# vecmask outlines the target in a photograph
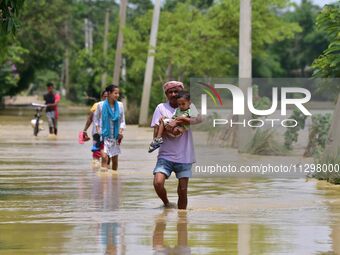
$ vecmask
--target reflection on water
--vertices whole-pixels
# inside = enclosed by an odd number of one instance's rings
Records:
[[[90,144],[77,145],[77,133],[83,126],[86,116],[60,120],[60,134],[57,140],[48,140],[46,131],[33,138],[29,120],[19,118],[0,116],[0,254],[241,254],[340,254],[340,189],[314,182],[306,182],[302,179],[264,179],[194,178],[190,180],[189,191],[189,207],[187,211],[167,210],[162,209],[152,187],[152,170],[155,163],[155,154],[148,154],[146,148],[152,134],[150,130],[129,126],[122,147],[123,153],[120,157],[119,175],[99,174],[91,168]],[[172,178],[166,182],[171,202],[176,200],[176,180]]]
[[[176,245],[173,247],[165,240],[164,236],[167,224],[167,218],[166,218],[168,210],[164,210],[161,214],[156,217],[154,230],[153,235],[153,241],[152,245],[155,252],[155,254],[181,254],[186,255],[191,254],[191,250],[188,243],[188,236],[187,211],[178,211],[178,216],[177,223],[176,227],[177,237]]]
[[[115,211],[119,209],[120,198],[121,194],[121,184],[119,178],[116,176],[109,176],[109,174],[103,173],[99,173],[93,180],[92,187],[92,191],[91,193],[95,209],[96,208],[101,208],[102,211]]]
[[[105,249],[105,254],[115,255],[116,254],[121,254],[125,253],[122,251],[124,251],[120,246],[121,242],[122,243],[119,239],[119,233],[120,229],[118,223],[102,223],[100,224],[99,225],[100,231],[101,243]]]

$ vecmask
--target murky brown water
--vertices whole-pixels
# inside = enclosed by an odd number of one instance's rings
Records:
[[[47,140],[47,130],[41,132],[37,138],[32,136],[32,129],[29,124],[30,116],[10,116],[0,115],[0,254],[241,254],[340,254],[340,189],[312,181],[307,182],[303,179],[266,179],[194,178],[190,181],[189,194],[189,207],[187,211],[167,210],[162,209],[152,187],[152,172],[156,155],[147,153],[147,148],[151,135],[151,130],[129,126],[123,143],[118,176],[98,174],[91,168],[90,144],[81,145],[77,144],[77,133],[84,125],[85,117],[63,117],[59,123],[60,133],[57,140]],[[168,192],[172,201],[176,201],[176,181],[173,176],[167,183]]]

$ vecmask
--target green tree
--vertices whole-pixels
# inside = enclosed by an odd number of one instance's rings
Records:
[[[127,18],[128,22],[133,20],[138,16],[140,16],[146,14],[149,10],[153,9],[153,4],[151,0],[129,0],[128,3],[131,8],[128,8],[127,13]]]
[[[91,97],[99,98],[101,87],[101,75],[105,70],[109,78],[111,76],[114,64],[115,48],[116,37],[118,29],[118,19],[119,8],[113,0],[108,0],[104,1],[74,1],[72,9],[72,22],[73,32],[72,36],[70,72],[71,86],[69,96],[70,99],[80,102],[84,102],[84,94],[85,94]],[[84,50],[84,18],[88,18],[94,24],[93,37],[93,50],[92,52]],[[103,57],[104,21],[105,13],[107,9],[110,10],[110,19],[108,51],[107,55]],[[106,81],[111,82],[110,78]]]
[[[327,40],[324,33],[316,29],[315,22],[317,16],[321,9],[319,6],[315,5],[309,0],[303,0],[299,5],[293,4],[288,10],[284,12],[277,10],[276,15],[287,22],[298,24],[300,28],[283,40],[277,40],[274,44],[270,45],[264,55],[254,56],[254,76],[259,77],[288,77],[303,76],[301,77],[311,76],[311,72],[310,67],[313,61],[325,48],[327,44]]]
[[[340,12],[340,2],[332,5],[326,5],[320,14],[317,19],[317,24],[318,28],[326,32],[330,42],[327,49],[325,50],[321,56],[314,61],[313,66],[315,68],[314,75],[316,77],[322,77],[329,78],[340,77]],[[328,162],[332,163],[339,161],[340,143],[340,87],[339,83],[334,84],[330,83],[326,83],[322,86],[322,90],[325,90],[335,95],[337,100],[332,119],[332,123],[329,130],[327,144],[324,156]]]
[[[182,3],[171,1],[171,7],[164,8],[161,13],[155,61],[154,80],[151,97],[151,109],[162,100],[163,93],[160,85],[165,81],[171,79],[179,79],[188,84],[190,77],[215,77],[236,76],[238,68],[238,40],[239,18],[239,0],[222,0],[203,10],[188,2]],[[253,55],[266,57],[268,46],[278,41],[293,37],[295,32],[300,31],[297,24],[285,20],[277,13],[287,7],[287,0],[269,0],[265,1],[253,0],[253,7]],[[152,13],[150,10],[147,14],[138,17],[127,26],[125,52],[128,57],[129,65],[128,81],[130,90],[136,100],[140,100],[139,95],[140,87],[135,84],[143,84],[143,79],[151,22]]]
[[[21,90],[26,89],[30,83],[34,81],[36,71],[40,69],[49,69],[59,73],[60,65],[62,62],[63,55],[66,42],[65,29],[65,22],[69,21],[70,13],[70,6],[66,0],[58,0],[52,1],[39,0],[35,1],[25,1],[20,18],[25,21],[25,25],[18,31],[16,37],[22,47],[28,50],[30,52],[24,56],[24,62],[20,65],[17,66],[20,73],[20,79],[16,88],[9,93],[14,94]]]
[[[17,44],[13,44],[12,46],[7,47],[7,54],[0,57],[0,99],[4,96],[9,94],[11,90],[17,88],[17,84],[19,80],[19,74],[17,70],[17,65],[23,63],[23,55],[27,53],[28,51],[24,49]]]
[[[0,49],[1,47],[0,56],[0,99],[9,93],[9,91],[16,87],[19,77],[17,70],[17,65],[23,62],[22,58],[23,54],[28,52],[24,49],[23,49],[15,38],[15,33],[17,29],[18,25],[18,14],[22,7],[24,0],[8,0],[6,1],[0,1]]]
[[[316,23],[319,30],[325,32],[329,40],[328,48],[313,62],[314,73],[312,74],[317,77],[340,77],[340,3],[332,5],[326,5],[318,17]],[[339,93],[340,91],[339,85],[336,92]]]
[[[193,6],[201,10],[206,10],[210,8],[214,3],[214,1],[212,0],[186,0],[180,2],[185,3]],[[175,0],[166,0],[163,9],[166,11],[173,11],[176,7],[176,5],[181,1]]]
[[[32,81],[35,85],[35,89],[45,89],[45,82],[48,77],[58,77],[55,81],[57,84],[63,75],[65,53],[68,52],[70,63],[70,83],[69,92],[70,99],[76,100],[80,100],[85,92],[91,96],[98,96],[100,89],[100,85],[96,83],[104,67],[108,73],[111,73],[113,62],[108,60],[108,66],[103,66],[103,56],[102,52],[103,40],[104,12],[108,9],[112,10],[111,13],[110,41],[114,41],[116,20],[111,17],[117,16],[118,10],[117,6],[113,0],[94,1],[78,0],[66,1],[68,0],[56,0],[52,1],[40,0],[30,2],[26,1],[22,8],[20,19],[25,20],[25,24],[16,32],[17,44],[28,51],[22,57],[23,61],[16,66],[21,77],[16,86],[12,86],[7,94],[15,94],[27,88]],[[93,39],[93,52],[86,56],[84,49],[84,18],[88,18],[94,24]],[[114,44],[109,43],[108,59],[110,60],[114,54]],[[7,39],[8,45],[4,48],[9,49],[16,44]],[[96,70],[90,72],[89,69]]]
[[[18,26],[18,22],[17,17],[19,12],[22,7],[24,0],[4,0],[0,1],[0,30],[1,34],[11,33],[15,33]]]
[[[160,85],[166,80],[173,78],[189,81],[188,79],[192,73],[203,76],[210,72],[223,70],[225,67],[216,64],[212,65],[215,50],[221,46],[213,46],[221,44],[222,40],[212,22],[207,15],[203,15],[198,9],[188,4],[177,4],[175,11],[162,11],[160,19],[154,74],[154,78],[155,82],[158,86],[153,87],[151,98],[151,107],[154,107],[162,96],[162,90]],[[152,11],[149,11],[146,15],[139,17],[126,28],[126,40],[125,53],[128,57],[129,65],[128,83],[135,84],[142,84],[149,38],[149,32],[151,21]],[[131,93],[139,96],[133,99],[140,100],[137,86],[128,86],[130,92],[135,91],[135,93]]]

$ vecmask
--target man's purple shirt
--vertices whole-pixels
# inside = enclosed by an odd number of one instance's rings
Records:
[[[184,132],[182,136],[175,138],[173,138],[166,136],[163,137],[164,142],[161,144],[158,155],[158,158],[166,159],[167,160],[178,163],[193,163],[196,161],[195,158],[192,133],[190,129],[188,131]],[[165,102],[167,103],[162,103],[157,106],[154,112],[151,124],[151,127],[154,127],[155,125],[159,125],[159,121],[162,116],[168,118],[172,118],[176,110],[177,109],[170,106],[169,102]],[[190,107],[193,112],[197,112],[196,108],[192,103]]]

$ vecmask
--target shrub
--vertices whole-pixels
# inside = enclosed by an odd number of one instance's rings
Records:
[[[333,170],[339,169],[340,163],[340,152],[338,152],[337,156],[326,154],[320,156],[315,160],[315,164],[317,165],[321,165],[322,170],[322,166],[326,166],[326,171],[317,171],[311,176],[319,180],[325,180],[331,183],[336,184],[340,184],[340,172]],[[333,167],[333,169],[331,169],[331,164]]]

